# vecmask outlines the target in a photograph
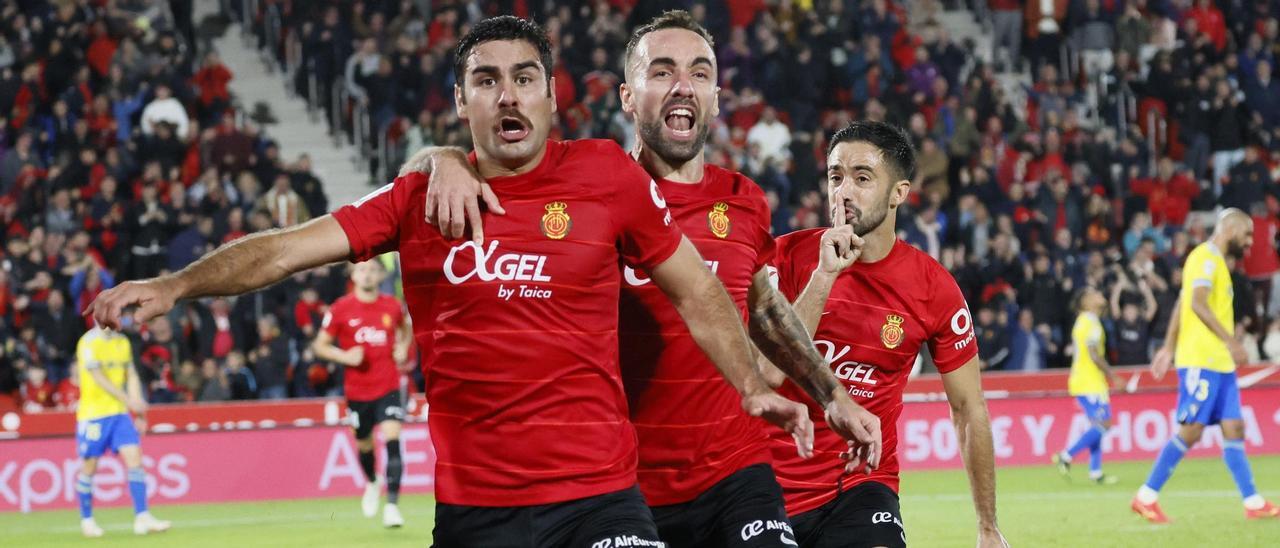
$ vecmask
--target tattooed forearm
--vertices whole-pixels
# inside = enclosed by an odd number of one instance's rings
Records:
[[[810,395],[820,405],[825,406],[842,390],[827,364],[812,342],[809,333],[790,305],[768,282],[766,277],[762,288],[755,282],[751,288],[749,318],[749,329],[752,341],[764,356]]]

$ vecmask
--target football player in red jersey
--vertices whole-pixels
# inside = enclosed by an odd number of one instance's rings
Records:
[[[910,138],[899,128],[879,122],[854,122],[832,136],[827,153],[827,189],[834,228],[799,231],[777,238],[776,263],[779,289],[789,298],[833,370],[855,400],[879,416],[884,429],[884,454],[879,468],[868,475],[842,474],[838,466],[846,444],[822,422],[820,409],[810,411],[815,418],[815,458],[805,461],[781,449],[774,434],[774,464],[801,547],[906,546],[898,500],[897,422],[901,412],[903,388],[918,353],[926,345],[942,376],[971,486],[978,523],[979,547],[1006,546],[996,522],[993,450],[990,424],[981,386],[977,352],[970,313],[954,278],[934,259],[896,238],[896,209],[907,199],[916,165]],[[782,385],[780,391],[793,396],[800,390],[774,372],[769,379]]]
[[[439,546],[659,546],[655,524],[636,483],[636,436],[629,419],[618,362],[617,318],[622,261],[643,271],[666,293],[702,349],[739,394],[742,408],[791,432],[806,456],[812,443],[811,423],[805,407],[770,390],[753,361],[749,340],[732,300],[673,222],[657,184],[612,141],[566,141],[547,141],[554,105],[550,41],[534,23],[505,15],[481,21],[459,43],[455,66],[455,105],[473,135],[475,167],[506,206],[506,215],[484,217],[492,236],[484,243],[451,241],[424,221],[428,180],[418,173],[405,176],[338,211],[296,227],[249,236],[212,253],[177,274],[123,284],[101,295],[86,310],[105,326],[117,327],[126,308],[137,306],[134,318],[149,318],[168,310],[177,299],[252,291],[297,271],[342,259],[366,260],[385,251],[400,250],[405,293],[425,363],[432,438],[437,451],[435,544]]]
[[[404,520],[397,506],[403,467],[399,438],[405,413],[400,388],[401,368],[407,361],[413,333],[399,301],[389,295],[381,294],[378,287],[387,275],[381,262],[375,259],[352,265],[350,275],[354,290],[334,302],[325,315],[312,347],[318,357],[344,366],[344,392],[359,454],[359,460],[367,481],[361,510],[366,517],[376,516],[382,484],[375,475],[375,459],[372,432],[375,425],[380,429],[385,443],[386,455],[384,479],[387,490],[387,503],[382,513],[385,527],[401,527]]]
[[[637,145],[632,155],[655,179],[677,223],[733,297],[743,318],[750,318],[752,340],[772,360],[789,368],[788,372],[824,410],[829,422],[850,438],[867,440],[866,449],[877,451],[879,420],[851,400],[823,360],[788,303],[772,286],[765,265],[773,255],[769,208],[760,187],[743,175],[704,163],[703,146],[711,121],[718,113],[716,60],[711,37],[687,11],[669,11],[635,30],[626,49],[626,83],[619,88],[624,111],[636,118]],[[631,415],[639,437],[639,485],[654,513],[661,539],[672,547],[729,546],[787,546],[792,539],[780,489],[769,465],[771,459],[764,425],[742,413],[732,387],[726,384],[695,344],[674,308],[643,272],[625,266],[620,318],[621,356]],[[434,177],[427,205],[429,212],[436,202],[430,195],[450,193],[466,201],[454,213],[477,209],[476,191],[483,183],[460,169],[461,178]],[[408,169],[421,169],[439,149],[429,149],[405,164]],[[441,231],[448,230],[452,220],[440,215]]]

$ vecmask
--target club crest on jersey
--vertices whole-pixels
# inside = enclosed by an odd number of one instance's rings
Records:
[[[712,209],[708,214],[708,227],[713,234],[719,238],[723,239],[727,237],[730,232],[731,224],[729,217],[726,213],[729,207],[725,202],[718,202],[713,205]]]
[[[382,314],[382,322],[385,328],[390,328],[392,325],[392,319],[389,314]]]
[[[572,220],[566,212],[567,204],[561,201],[556,201],[545,204],[546,211],[541,220],[541,229],[543,234],[548,238],[557,240],[562,239],[567,235],[572,226]]]
[[[905,320],[902,317],[895,314],[890,314],[886,316],[886,323],[882,326],[881,333],[881,340],[885,347],[889,349],[895,349],[903,342],[904,332],[902,325]]]

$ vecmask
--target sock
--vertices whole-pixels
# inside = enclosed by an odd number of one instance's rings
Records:
[[[1102,476],[1102,458],[1103,454],[1102,441],[1102,429],[1098,426],[1096,430],[1101,432],[1094,443],[1090,445],[1090,455],[1089,474],[1092,479],[1096,479]]]
[[[79,503],[80,512],[82,519],[88,519],[92,517],[92,477],[81,473],[77,477],[76,491]]]
[[[1241,438],[1234,440],[1223,440],[1223,459],[1233,478],[1243,498],[1247,499],[1257,494],[1251,470],[1244,451],[1244,442]]]
[[[1100,441],[1102,437],[1102,432],[1098,427],[1094,427],[1082,433],[1076,441],[1065,452],[1067,455],[1072,456]]]
[[[362,451],[359,452],[359,459],[361,467],[369,483],[373,483],[376,481],[375,472],[375,455],[371,448],[368,452]]]
[[[1142,485],[1139,489],[1135,497],[1143,504],[1149,505],[1155,503],[1158,499],[1158,493],[1146,485]]]
[[[1258,510],[1264,507],[1266,503],[1265,499],[1260,494],[1254,494],[1244,499],[1244,505],[1247,510]]]
[[[145,471],[141,468],[130,468],[128,471],[128,481],[130,494],[134,504],[135,514],[139,514],[146,513],[148,510],[145,477],[146,477]]]
[[[1184,455],[1188,448],[1186,444],[1179,437],[1175,435],[1162,450],[1157,459],[1144,486],[1158,492],[1167,481]]]
[[[386,442],[387,460],[386,464],[387,498],[387,504],[397,504],[403,467],[399,440],[390,440]]]

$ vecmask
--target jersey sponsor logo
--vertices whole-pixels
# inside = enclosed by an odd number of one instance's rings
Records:
[[[665,548],[666,544],[660,541],[642,538],[635,535],[610,537],[592,543],[592,548],[615,548],[642,547]]]
[[[649,284],[651,279],[643,276],[630,266],[624,266],[624,279],[628,285],[637,287]],[[709,270],[715,275],[718,271],[719,261],[706,260],[705,262]]]
[[[972,322],[970,314],[966,306],[961,308],[955,312],[951,319],[950,326],[955,335],[964,337],[963,339],[954,343],[953,350],[960,350],[966,347],[974,341],[975,337],[972,328]]]
[[[872,524],[874,525],[890,523],[895,525],[900,529],[904,529],[903,523],[891,512],[885,511],[877,512],[872,515]]]
[[[451,249],[445,261],[443,271],[450,284],[459,285],[474,277],[486,282],[495,281],[551,282],[552,277],[543,273],[547,259],[544,255],[512,253],[498,255],[497,251],[500,241],[492,240],[486,249],[471,241],[465,242]],[[508,288],[505,284],[500,284],[497,291],[497,297],[508,302],[512,297],[546,299],[552,297],[554,291],[525,283]],[[475,257],[473,266],[471,270],[461,274],[456,271],[454,264],[457,254],[467,248],[471,249]]]
[[[653,203],[660,209],[666,208],[667,204],[655,180],[651,179],[650,184],[650,192]]]
[[[768,531],[781,531],[781,537],[784,543],[790,544],[794,545],[794,541],[788,542],[788,536],[793,534],[792,528],[786,521],[778,520],[755,520],[745,524],[742,528],[740,532],[741,537],[744,542],[761,535]]]
[[[905,320],[901,316],[894,314],[890,314],[886,316],[886,323],[882,326],[881,333],[881,340],[883,345],[889,349],[894,349],[902,344],[904,337],[904,332],[902,325]]]
[[[713,205],[712,209],[708,214],[708,227],[712,234],[721,239],[727,238],[731,229],[731,221],[727,214],[729,206],[724,202],[718,202]]]
[[[870,399],[875,396],[875,391],[865,387],[875,387],[879,383],[874,377],[876,370],[876,366],[852,360],[843,360],[850,350],[849,345],[844,345],[837,351],[835,343],[815,338],[814,344],[823,354],[824,360],[831,366],[836,377],[850,385],[847,389],[851,397]]]
[[[365,326],[356,331],[355,336],[355,342],[359,344],[367,344],[373,346],[382,346],[387,344],[388,338],[387,331],[371,326]]]
[[[511,253],[497,255],[498,240],[492,240],[486,249],[472,241],[465,242],[452,248],[444,263],[444,273],[449,282],[455,285],[459,285],[474,277],[486,282],[493,281],[524,281],[547,282],[551,281],[551,277],[543,274],[547,258],[543,255]],[[475,256],[474,265],[470,271],[458,273],[454,265],[457,254],[470,247]]]
[[[563,239],[568,233],[572,227],[572,218],[566,213],[567,205],[564,201],[556,201],[548,203],[544,206],[546,211],[541,220],[541,231],[548,238],[555,240]]]

